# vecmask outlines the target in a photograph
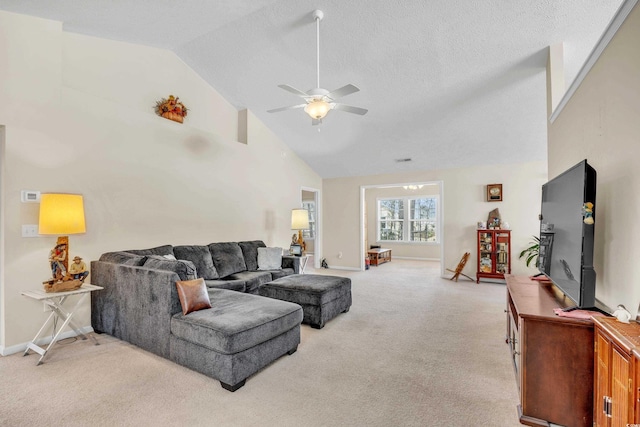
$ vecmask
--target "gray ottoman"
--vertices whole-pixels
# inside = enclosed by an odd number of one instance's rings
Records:
[[[343,277],[320,275],[289,275],[262,285],[259,289],[259,295],[271,298],[295,303],[300,305],[303,310],[303,323],[309,324],[311,327],[319,329],[323,327],[325,323],[343,312],[348,312],[352,303],[351,288],[351,279]]]

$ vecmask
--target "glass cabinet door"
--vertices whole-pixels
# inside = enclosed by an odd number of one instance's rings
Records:
[[[493,265],[494,265],[492,257],[493,245],[493,233],[485,232],[479,234],[479,251],[480,263],[479,268],[481,273],[493,273]]]
[[[502,274],[506,274],[510,272],[509,265],[510,262],[509,257],[509,234],[502,232],[496,232],[496,272]]]

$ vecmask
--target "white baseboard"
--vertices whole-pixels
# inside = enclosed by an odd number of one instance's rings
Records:
[[[26,343],[19,344],[9,347],[0,346],[0,355],[5,356],[26,351],[28,343],[24,342]],[[41,338],[35,343],[41,347],[47,345],[52,341],[53,335]],[[59,335],[58,340],[60,340],[77,336],[74,330],[64,332]],[[90,326],[86,326],[81,328],[80,327],[80,331],[85,334],[93,332],[93,328]]]
[[[408,260],[427,261],[434,261],[438,262],[441,260],[437,258],[427,258],[413,257],[393,256],[392,259],[401,259]]]
[[[485,278],[481,278],[480,283],[489,283],[506,285],[506,281],[502,279]]]
[[[464,282],[469,282],[476,283],[476,279],[474,278],[470,279],[468,278],[463,276],[459,276],[459,280],[457,281]],[[451,272],[447,272],[440,276],[443,279],[451,280],[452,278],[455,273]],[[504,281],[500,282],[496,281],[495,283],[500,283],[504,284],[505,282]],[[468,275],[466,276],[473,277],[474,274]],[[488,280],[483,279],[484,283]],[[456,283],[456,280],[452,282]]]
[[[440,260],[441,259],[429,258],[405,257],[404,257],[394,256],[393,259],[415,260],[420,261],[434,261],[439,262]],[[330,266],[329,269],[333,270],[358,271],[362,271],[360,270],[362,269],[353,267],[335,266]]]

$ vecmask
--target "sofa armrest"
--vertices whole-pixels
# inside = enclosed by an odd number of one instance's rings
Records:
[[[300,257],[296,256],[291,256],[287,255],[282,257],[282,268],[293,268],[295,274],[299,274],[300,272]]]
[[[179,278],[175,272],[97,261],[91,261],[92,283],[105,288],[91,293],[91,316],[92,326],[95,331],[109,334],[164,357],[169,357],[170,322],[172,315],[181,311],[180,304],[175,283]]]

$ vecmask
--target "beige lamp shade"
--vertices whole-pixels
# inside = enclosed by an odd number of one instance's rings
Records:
[[[300,209],[292,209],[291,220],[291,230],[302,230],[309,229],[309,213],[307,209],[298,208]]]
[[[84,233],[86,232],[85,218],[83,202],[83,196],[75,194],[62,194],[46,193],[41,195],[39,218],[39,234],[52,235],[62,235]]]

